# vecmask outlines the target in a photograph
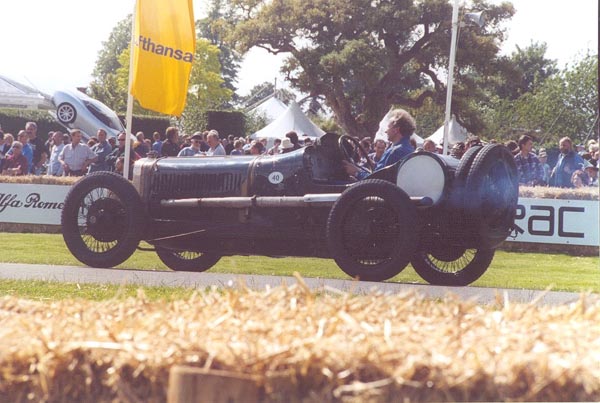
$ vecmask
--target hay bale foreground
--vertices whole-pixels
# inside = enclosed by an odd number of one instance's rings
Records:
[[[257,292],[246,289],[198,293],[189,299],[170,302],[150,302],[140,293],[139,298],[98,302],[76,301],[37,302],[9,297],[0,298],[0,401],[166,401],[169,371],[175,365],[183,364],[250,375],[259,385],[261,400],[270,401],[485,401],[528,400],[558,401],[600,400],[600,304],[582,296],[579,302],[568,306],[550,307],[508,303],[499,299],[497,306],[483,306],[450,298],[440,301],[427,300],[417,294],[356,296],[332,290],[316,295],[300,282],[296,285]]]

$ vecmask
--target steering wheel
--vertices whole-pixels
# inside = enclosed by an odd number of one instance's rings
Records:
[[[338,141],[338,146],[344,160],[361,169],[365,169],[366,168],[369,172],[373,172],[375,166],[372,160],[368,157],[368,153],[358,140],[353,137],[346,135],[341,135]],[[358,150],[360,155],[365,158],[366,162],[366,167],[360,166],[354,159],[353,155],[355,150]]]

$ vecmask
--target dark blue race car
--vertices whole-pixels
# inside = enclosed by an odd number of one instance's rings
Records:
[[[357,182],[348,177],[342,166],[343,159],[355,164],[355,154],[365,153],[352,137],[326,134],[313,145],[282,155],[166,158],[146,158],[135,163],[132,182],[111,172],[98,172],[83,178],[73,186],[66,199],[62,217],[64,239],[69,249],[78,260],[92,267],[114,267],[129,258],[142,240],[153,246],[160,259],[173,270],[204,271],[215,265],[222,256],[240,255],[291,256],[333,258],[342,270],[353,277],[369,281],[383,281],[396,275],[410,263],[421,277],[432,284],[467,285],[479,278],[490,265],[496,248],[512,232],[518,196],[518,176],[512,155],[502,144],[471,148],[460,160],[420,151]]]

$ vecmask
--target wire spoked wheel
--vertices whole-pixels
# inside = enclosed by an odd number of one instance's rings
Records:
[[[211,268],[220,260],[221,256],[210,253],[191,251],[185,250],[181,251],[168,249],[160,247],[156,247],[156,252],[161,261],[169,268],[176,271],[185,271],[202,272]]]
[[[143,224],[143,216],[139,196],[131,184],[125,178],[110,172],[98,172],[89,175],[77,182],[66,197],[61,219],[63,230],[63,237],[68,248],[75,257],[82,262],[93,267],[113,267],[123,262],[131,256],[138,245]]]
[[[382,281],[393,277],[405,268],[414,252],[417,238],[416,210],[406,193],[392,183],[381,180],[364,180],[345,191],[332,207],[327,224],[327,239],[330,252],[340,268],[349,275],[367,281]]]
[[[411,263],[417,274],[430,284],[452,286],[464,286],[470,284],[475,281],[484,274],[493,259],[494,253],[494,249],[483,249],[452,247],[448,246],[432,251],[419,250],[412,259]]]
[[[400,235],[401,225],[392,208],[385,200],[379,197],[366,197],[357,201],[353,210],[347,214],[342,225],[343,242],[349,255],[358,262],[364,265],[377,265],[391,258],[394,245],[394,239]]]

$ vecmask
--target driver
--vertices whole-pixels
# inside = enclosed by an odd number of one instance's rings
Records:
[[[388,139],[392,144],[382,155],[373,172],[377,171],[385,167],[395,163],[404,157],[415,151],[414,147],[410,144],[410,138],[416,129],[416,124],[414,118],[406,111],[402,109],[396,109],[391,112],[386,131]],[[347,174],[360,180],[366,178],[371,173],[354,165],[345,160],[341,162]]]

